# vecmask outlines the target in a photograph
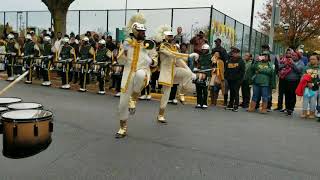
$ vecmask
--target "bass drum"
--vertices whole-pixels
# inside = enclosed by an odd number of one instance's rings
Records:
[[[22,101],[22,99],[14,97],[1,97],[0,100],[0,107],[5,107],[9,105],[10,104],[14,103],[18,103]]]
[[[9,110],[20,110],[35,109],[41,109],[44,107],[41,104],[37,103],[13,103],[15,104],[11,104],[7,106]]]
[[[34,155],[46,149],[50,144],[52,140],[51,135],[53,131],[53,113],[49,111],[43,110],[19,110],[17,111],[13,111],[7,112],[1,115],[3,124],[3,155],[10,158],[22,158]]]

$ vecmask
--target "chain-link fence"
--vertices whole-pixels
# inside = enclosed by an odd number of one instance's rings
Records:
[[[198,7],[196,8],[178,8],[156,9],[131,9],[127,10],[127,23],[134,13],[141,12],[145,15],[147,22],[146,24],[148,29],[147,36],[151,37],[155,35],[157,29],[160,25],[167,24],[172,27],[174,31],[178,27],[182,27],[184,35],[187,39],[191,39],[195,34],[201,30],[207,34],[211,45],[213,45],[213,40],[218,37],[222,39],[224,48],[225,46],[227,50],[232,46],[238,47],[242,53],[251,51],[250,52],[256,55],[260,53],[262,44],[268,44],[269,39],[267,35],[255,30],[253,30],[251,41],[251,48],[249,51],[249,35],[250,27],[211,7]],[[121,28],[125,27],[125,10],[70,10],[67,15],[67,32],[68,34],[72,32],[82,34],[89,30],[98,32],[102,34],[116,35],[116,28]],[[5,12],[0,12],[0,27],[7,23],[11,26],[14,31],[20,31],[26,29],[26,27],[35,27],[39,32],[43,29],[47,29],[52,26],[52,21],[50,12],[46,11],[7,11]],[[279,44],[275,43],[274,48],[274,52],[277,54],[284,53],[284,48]]]

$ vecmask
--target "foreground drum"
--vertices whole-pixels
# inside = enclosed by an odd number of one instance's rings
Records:
[[[15,103],[21,102],[22,100],[22,99],[14,97],[1,97],[0,100],[0,107],[5,107],[10,104]]]
[[[119,65],[117,64],[112,66],[113,75],[118,76],[122,76],[124,66],[123,65]]]
[[[1,114],[7,111],[8,109],[4,107],[0,107],[0,112]],[[4,133],[3,132],[3,128],[1,120],[0,122],[0,134]]]
[[[20,66],[22,67],[24,65],[24,61],[23,57],[17,57],[16,61],[15,62],[15,66],[21,67]]]
[[[16,111],[12,111],[2,114],[3,132],[3,155],[7,157],[14,158],[21,158],[30,156],[38,153],[47,148],[50,144],[52,140],[51,135],[53,131],[53,115],[50,111],[40,110],[20,110]]]
[[[41,109],[44,107],[41,104],[37,103],[15,103],[11,104],[7,106],[9,110],[21,110],[36,109]]]
[[[195,84],[204,85],[206,85],[207,81],[207,74],[205,72],[197,71],[199,72],[195,72],[196,76],[196,79],[194,81]]]

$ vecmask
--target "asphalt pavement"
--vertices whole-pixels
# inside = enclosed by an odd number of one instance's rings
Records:
[[[191,105],[169,105],[167,112],[168,125],[157,124],[155,120],[159,105],[158,101],[138,101],[137,114],[129,119],[129,134],[127,138],[118,140],[114,138],[114,134],[118,129],[117,108],[119,99],[111,96],[102,96],[91,93],[82,93],[33,85],[18,84],[5,95],[19,97],[26,102],[39,102],[47,109],[54,113],[54,125],[53,142],[46,150],[34,156],[22,159],[10,159],[0,155],[0,174],[1,180],[101,180],[245,180],[320,180],[320,123],[313,121],[302,120],[296,115],[291,118],[276,112],[266,115],[255,113],[248,113],[243,110],[236,112],[226,111],[221,108],[210,108],[206,110],[196,109]],[[0,81],[0,89],[5,86],[8,82]],[[0,144],[1,149],[2,143],[1,137]]]

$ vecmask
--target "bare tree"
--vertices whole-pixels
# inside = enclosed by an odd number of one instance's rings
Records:
[[[67,14],[69,7],[74,1],[75,0],[42,0],[42,1],[48,8],[52,16],[54,25],[54,31],[56,32],[60,32],[63,34],[67,33],[66,32],[66,20]]]

